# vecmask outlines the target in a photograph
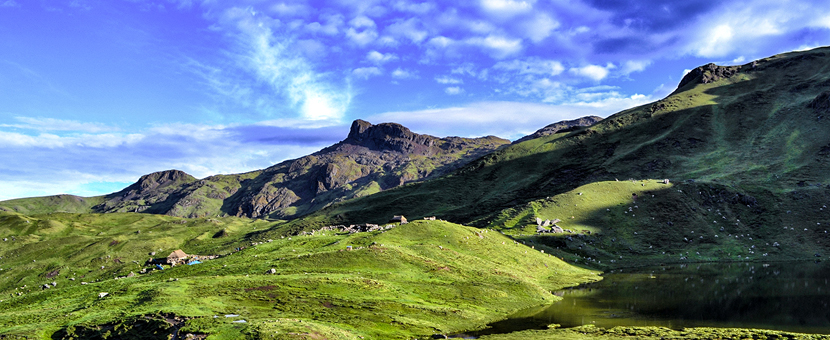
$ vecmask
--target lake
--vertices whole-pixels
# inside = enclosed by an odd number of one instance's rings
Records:
[[[562,328],[591,324],[601,327],[628,326],[660,326],[676,329],[687,327],[726,327],[771,329],[807,333],[830,333],[830,263],[788,262],[784,263],[747,263],[689,264],[618,270],[606,272],[602,281],[556,292],[563,300],[548,306],[534,308],[522,311],[505,320],[491,324],[488,329],[464,334],[472,337],[488,334],[506,333],[527,329],[545,329],[548,324],[560,324]]]

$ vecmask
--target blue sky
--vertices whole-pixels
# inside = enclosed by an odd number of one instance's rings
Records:
[[[404,0],[373,1],[55,0],[0,0],[0,160],[0,199],[67,193],[88,196],[118,191],[145,173],[176,168],[201,178],[214,174],[246,172],[307,154],[345,138],[352,119],[402,123],[414,131],[439,136],[499,136],[514,140],[552,122],[587,115],[605,115],[662,98],[674,89],[685,71],[706,63],[739,64],[778,53],[830,45],[830,10],[822,0],[767,1],[561,0],[408,1]]]

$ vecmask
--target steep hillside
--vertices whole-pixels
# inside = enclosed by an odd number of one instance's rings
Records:
[[[830,156],[830,123],[826,117],[830,112],[830,47],[815,50],[782,54],[739,66],[706,65],[689,72],[674,93],[662,100],[615,114],[589,127],[542,137],[509,146],[471,163],[449,176],[392,190],[329,208],[309,218],[294,222],[294,228],[302,229],[312,225],[358,221],[365,222],[378,221],[394,214],[404,214],[413,218],[436,215],[452,221],[480,226],[501,227],[498,217],[504,209],[517,209],[530,202],[554,196],[594,182],[636,179],[668,179],[689,184],[691,192],[703,192],[703,188],[715,188],[718,205],[735,197],[751,197],[751,210],[764,215],[764,225],[785,227],[796,216],[815,225],[823,221],[829,194],[830,174],[826,169]],[[699,229],[705,221],[690,218],[688,223]]]
[[[602,120],[602,118],[597,116],[587,116],[576,119],[562,121],[548,125],[538,130],[532,134],[523,137],[513,142],[513,144],[520,143],[525,141],[550,135],[562,132],[566,132],[579,127],[586,127],[591,126]]]
[[[200,180],[178,170],[163,171],[143,176],[134,184],[121,191],[103,197],[79,198],[67,195],[0,202],[0,210],[24,213],[69,212],[139,212],[187,217],[226,216],[224,215],[283,219],[292,218],[313,212],[332,203],[371,194],[408,183],[446,174],[475,159],[506,145],[509,141],[495,137],[471,138],[452,137],[442,138],[414,133],[399,124],[387,123],[374,125],[359,119],[353,123],[347,139],[311,155],[283,162],[263,170],[242,174],[213,176]]]

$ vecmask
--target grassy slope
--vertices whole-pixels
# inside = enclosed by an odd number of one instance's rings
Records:
[[[329,338],[405,338],[465,330],[505,316],[518,309],[553,301],[551,290],[598,278],[591,272],[568,265],[557,258],[519,244],[494,231],[471,228],[440,221],[412,223],[383,232],[344,234],[330,233],[280,238],[253,247],[244,240],[247,231],[265,227],[268,222],[233,218],[191,220],[146,214],[57,214],[34,216],[4,213],[0,217],[0,235],[9,239],[0,250],[0,334],[34,335],[43,339],[68,325],[76,328],[125,320],[140,315],[166,313],[198,318],[189,321],[183,331],[210,333],[214,338],[255,337],[303,338],[288,333],[310,333]],[[211,251],[222,255],[245,243],[249,248],[196,266],[182,266],[121,279],[114,278],[139,271],[151,250],[162,256],[179,247],[190,253],[209,255]],[[243,326],[213,315],[236,313],[249,322]],[[224,229],[229,236],[215,239],[211,236]],[[44,290],[39,287],[55,280],[57,287]],[[57,269],[60,273],[52,279],[44,275]],[[107,292],[111,295],[99,300],[98,292]],[[277,275],[264,274],[273,267]],[[349,244],[356,250],[344,251]]]
[[[815,253],[825,256],[830,244],[827,222],[830,212],[820,206],[806,205],[800,200],[778,200],[763,196],[738,196],[728,187],[718,185],[693,183],[665,184],[657,180],[593,182],[562,194],[530,202],[523,206],[506,210],[491,221],[491,226],[517,239],[539,246],[547,246],[550,251],[569,260],[602,268],[663,263],[703,261],[790,260],[814,259]],[[561,219],[560,226],[577,234],[536,234],[535,217],[546,219]],[[637,193],[636,201],[631,197]]]
[[[735,232],[767,235],[772,244],[785,227],[809,231],[804,237],[818,240],[819,223],[828,223],[824,207],[830,200],[830,172],[825,171],[830,154],[830,120],[824,118],[825,112],[808,107],[809,103],[828,88],[830,81],[830,53],[825,49],[781,55],[759,61],[754,69],[749,63],[736,75],[709,83],[690,83],[663,100],[615,114],[588,129],[548,136],[513,145],[484,157],[449,176],[380,193],[328,208],[308,218],[292,222],[291,228],[299,229],[335,223],[381,222],[396,214],[403,214],[411,218],[434,215],[453,221],[491,228],[504,228],[503,211],[521,211],[528,204],[597,182],[669,178],[674,182],[689,185],[684,196],[665,196],[670,200],[637,217],[653,217],[655,222],[639,226],[657,237],[666,229],[672,233],[671,245],[678,245],[675,234],[693,230],[711,230],[714,220],[702,211],[725,214],[732,224],[738,219],[744,221]],[[595,225],[604,227],[624,221],[631,226],[620,229],[634,232],[634,220],[611,217],[600,220],[606,207],[585,205],[561,211],[564,216],[595,216]],[[799,257],[815,249],[826,249],[823,241],[797,251]],[[617,206],[633,192],[627,192],[610,205]],[[606,189],[591,195],[594,199]]]
[[[53,212],[83,213],[91,211],[92,207],[103,202],[105,200],[104,196],[88,197],[82,197],[71,195],[57,195],[53,196],[26,198],[6,201],[2,202],[3,206],[0,206],[0,211],[12,211],[27,214],[41,214]]]

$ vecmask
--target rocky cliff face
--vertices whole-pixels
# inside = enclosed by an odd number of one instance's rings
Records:
[[[289,218],[310,213],[333,203],[378,192],[408,183],[448,173],[477,158],[510,142],[496,137],[470,138],[452,137],[442,138],[414,133],[402,125],[393,123],[372,124],[362,120],[355,120],[346,139],[311,155],[283,162],[263,170],[243,174],[214,176],[199,180],[179,170],[164,171],[142,176],[139,181],[121,191],[107,196],[106,201],[93,209],[97,212],[144,212],[189,217],[231,215],[258,218]]]

